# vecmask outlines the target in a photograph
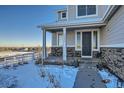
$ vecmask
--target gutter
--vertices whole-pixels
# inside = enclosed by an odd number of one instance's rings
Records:
[[[50,26],[44,27],[46,26],[40,26],[45,29],[45,28],[48,29],[62,29],[63,27],[70,28],[74,28],[78,27],[76,28],[81,27],[87,27],[91,26],[89,27],[94,26],[105,26],[106,24],[107,23],[95,22],[93,23],[89,23],[91,24],[87,23],[83,24],[84,23],[80,24],[75,24],[77,25],[73,24],[71,24],[67,25],[69,24],[57,26],[55,27]]]
[[[110,12],[111,11],[113,10],[111,10],[113,7],[113,5],[109,5],[109,8],[108,6],[107,10],[102,18],[102,21],[105,22],[105,20]]]
[[[103,22],[106,22],[109,18],[109,16],[113,15],[120,6],[118,5],[111,5],[109,9],[108,8],[105,14],[102,19]]]

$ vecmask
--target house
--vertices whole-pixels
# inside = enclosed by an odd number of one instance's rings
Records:
[[[44,60],[46,57],[46,31],[48,31],[52,33],[52,43],[51,52],[53,56],[62,56],[63,60],[63,61],[67,61],[67,57],[72,57],[91,58],[96,58],[98,53],[101,53],[103,59],[114,72],[118,75],[124,79],[124,30],[124,6],[110,5],[70,5],[66,7],[66,9],[59,10],[57,11],[58,19],[57,21],[50,24],[44,24],[40,26],[42,29],[43,50],[42,52]]]

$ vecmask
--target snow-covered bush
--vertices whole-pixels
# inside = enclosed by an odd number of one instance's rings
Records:
[[[52,73],[51,75],[48,71],[48,78],[50,82],[53,86],[55,88],[60,88],[61,86],[59,80],[57,80],[57,79]]]
[[[40,76],[43,78],[47,75],[46,74],[44,70],[41,70]]]

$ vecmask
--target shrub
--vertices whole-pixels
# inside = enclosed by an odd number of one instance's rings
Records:
[[[40,57],[39,59],[35,61],[35,64],[42,64],[42,59]]]

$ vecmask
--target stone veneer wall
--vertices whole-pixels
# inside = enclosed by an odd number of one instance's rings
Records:
[[[67,47],[67,57],[81,57],[81,51],[75,51],[75,47]],[[63,51],[62,48],[63,47],[52,47],[51,50],[51,55],[54,56],[62,56]],[[97,58],[97,55],[98,51],[93,51],[93,58]]]
[[[51,56],[62,56],[63,55],[62,50],[63,52],[62,47],[51,47]]]
[[[100,52],[98,51],[93,51],[93,58],[97,58],[98,56],[96,55]]]
[[[123,80],[124,80],[124,48],[106,48],[104,47],[100,49],[102,54],[102,61],[106,63],[107,63],[108,68],[115,74]]]
[[[77,57],[81,57],[81,51],[75,51],[75,47],[67,47],[67,57],[72,57],[76,56]],[[63,52],[62,47],[51,47],[51,56],[59,56],[57,57],[62,56]]]
[[[75,51],[75,47],[67,47],[67,57],[74,57],[75,55],[74,56]]]
[[[81,51],[75,51],[75,47],[68,47],[67,50],[67,57],[81,57]]]

